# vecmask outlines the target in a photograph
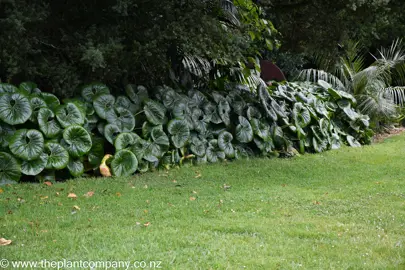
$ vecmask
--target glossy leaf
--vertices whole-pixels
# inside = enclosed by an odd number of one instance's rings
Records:
[[[171,138],[173,144],[176,148],[180,148],[183,147],[188,140],[190,136],[190,131],[186,123],[182,120],[178,120],[174,119],[169,122],[167,128],[168,128],[168,132],[172,135]]]
[[[223,132],[218,135],[218,145],[221,150],[225,153],[226,157],[231,158],[232,158],[235,156],[235,152],[232,143],[233,138],[232,134],[226,131]]]
[[[128,110],[120,107],[114,109],[113,113],[107,113],[106,119],[108,123],[116,125],[122,132],[130,132],[134,129],[135,125],[135,118],[134,118],[132,113]]]
[[[5,123],[0,122],[0,148],[6,148],[9,146],[9,142],[12,136],[15,132],[15,128]]]
[[[83,162],[80,158],[74,159],[76,158],[70,158],[68,163],[67,167],[69,171],[72,176],[77,177],[81,176],[84,172],[84,167]]]
[[[0,95],[0,120],[8,124],[13,125],[21,124],[26,122],[30,117],[32,113],[32,110],[29,99],[20,93],[5,93]]]
[[[66,149],[72,157],[79,157],[84,155],[88,153],[92,147],[92,143],[90,134],[82,127],[81,126],[73,125],[74,126],[70,126],[64,130],[63,134],[63,138],[67,145],[67,149]]]
[[[63,128],[66,128],[72,125],[83,125],[84,123],[84,117],[82,113],[77,106],[73,103],[67,103],[66,105],[62,105],[57,108],[55,112],[56,116],[56,117]]]
[[[35,176],[41,173],[45,168],[47,164],[48,160],[48,155],[45,153],[41,153],[39,157],[37,159],[31,160],[23,160],[21,164],[21,172],[26,175],[28,175]]]
[[[145,104],[144,109],[146,117],[150,123],[154,124],[155,125],[159,125],[163,124],[165,119],[166,109],[163,105],[155,101],[149,100],[145,102]]]
[[[114,111],[115,97],[109,94],[103,94],[95,97],[93,103],[94,108],[98,116],[103,119],[106,119],[108,114],[114,114]]]
[[[253,139],[253,130],[251,125],[248,120],[244,117],[243,116],[239,116],[239,123],[236,128],[236,140],[242,143],[247,143],[252,141]]]
[[[68,165],[69,159],[69,155],[66,149],[63,148],[60,144],[56,143],[47,143],[45,146],[45,152],[48,156],[48,161],[46,167],[48,169],[55,169],[59,170],[63,169]]]
[[[107,86],[103,84],[95,83],[84,86],[81,91],[81,93],[82,97],[88,102],[92,102],[95,97],[101,95],[110,94],[110,92]]]
[[[0,185],[2,184],[11,183],[19,180],[21,176],[21,168],[19,163],[13,156],[9,154],[4,152],[0,152]]]
[[[138,166],[138,161],[135,155],[135,154],[128,150],[119,150],[115,155],[111,163],[111,169],[114,176],[129,176],[133,174],[137,170]]]
[[[21,130],[17,130],[10,140],[9,147],[11,151],[15,156],[24,160],[33,160],[38,158],[44,149],[44,138],[41,132],[31,129],[32,130],[23,129]]]
[[[50,109],[46,108],[41,108],[39,111],[38,115],[38,119],[39,127],[43,134],[48,138],[54,138],[58,136],[62,131],[61,127],[56,119],[54,114]]]
[[[118,126],[117,126],[114,124],[108,124],[104,126],[104,135],[107,140],[110,144],[114,144],[115,139],[121,132],[121,131]]]

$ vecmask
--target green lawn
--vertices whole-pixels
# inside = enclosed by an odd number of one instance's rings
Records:
[[[88,179],[74,180],[49,186],[36,184],[25,184],[1,187],[4,191],[0,196],[0,236],[13,241],[12,245],[0,246],[0,259],[17,260],[51,260],[132,261],[147,261],[147,269],[151,269],[149,261],[161,261],[160,269],[405,269],[405,134],[388,139],[383,143],[362,148],[346,148],[321,154],[303,156],[292,159],[256,159],[195,167],[184,167],[167,172],[161,171],[130,178]],[[77,199],[68,198],[68,193],[76,193]],[[93,190],[95,195],[88,197],[83,195]],[[230,189],[224,189],[223,184],[230,185]]]

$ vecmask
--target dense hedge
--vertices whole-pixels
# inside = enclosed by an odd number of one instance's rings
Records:
[[[22,83],[19,87],[0,83],[0,182],[17,181],[22,175],[55,178],[55,172],[62,176],[67,172],[76,177],[85,174],[97,174],[101,160],[107,152],[115,155],[107,161],[114,176],[128,176],[138,171],[145,172],[152,168],[165,167],[180,164],[186,159],[200,163],[242,158],[255,155],[266,156],[290,156],[300,152],[320,152],[330,149],[337,149],[344,143],[353,146],[369,143],[372,133],[368,126],[368,117],[355,111],[356,101],[350,94],[333,89],[325,82],[319,80],[318,84],[302,83],[288,83],[259,88],[256,94],[236,85],[224,91],[206,93],[196,90],[183,91],[164,87],[149,90],[142,86],[127,85],[125,95],[113,96],[105,85],[96,83],[83,87],[79,98],[64,100],[62,105],[56,96],[41,91],[32,83]]]

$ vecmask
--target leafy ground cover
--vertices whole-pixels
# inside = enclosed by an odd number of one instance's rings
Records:
[[[13,241],[10,245],[0,247],[1,258],[12,260],[59,260],[63,258],[70,260],[98,260],[161,261],[161,269],[400,269],[405,267],[405,168],[403,164],[405,134],[389,138],[382,143],[360,148],[344,148],[313,155],[309,154],[291,159],[254,159],[175,169],[119,178],[78,179],[52,185],[40,184],[23,184],[1,187],[0,202],[0,236]]]

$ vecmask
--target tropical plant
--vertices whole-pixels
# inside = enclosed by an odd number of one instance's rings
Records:
[[[383,48],[379,50],[377,56],[373,56],[375,60],[373,64],[365,68],[365,55],[361,46],[357,43],[349,43],[344,56],[340,57],[339,61],[334,65],[321,65],[319,70],[311,69],[303,70],[299,77],[304,80],[311,81],[325,80],[334,88],[352,94],[357,101],[359,110],[363,113],[370,116],[375,125],[378,121],[395,119],[399,117],[399,112],[398,107],[403,105],[405,101],[405,51],[401,40],[397,40],[392,43],[391,47],[387,49]]]

